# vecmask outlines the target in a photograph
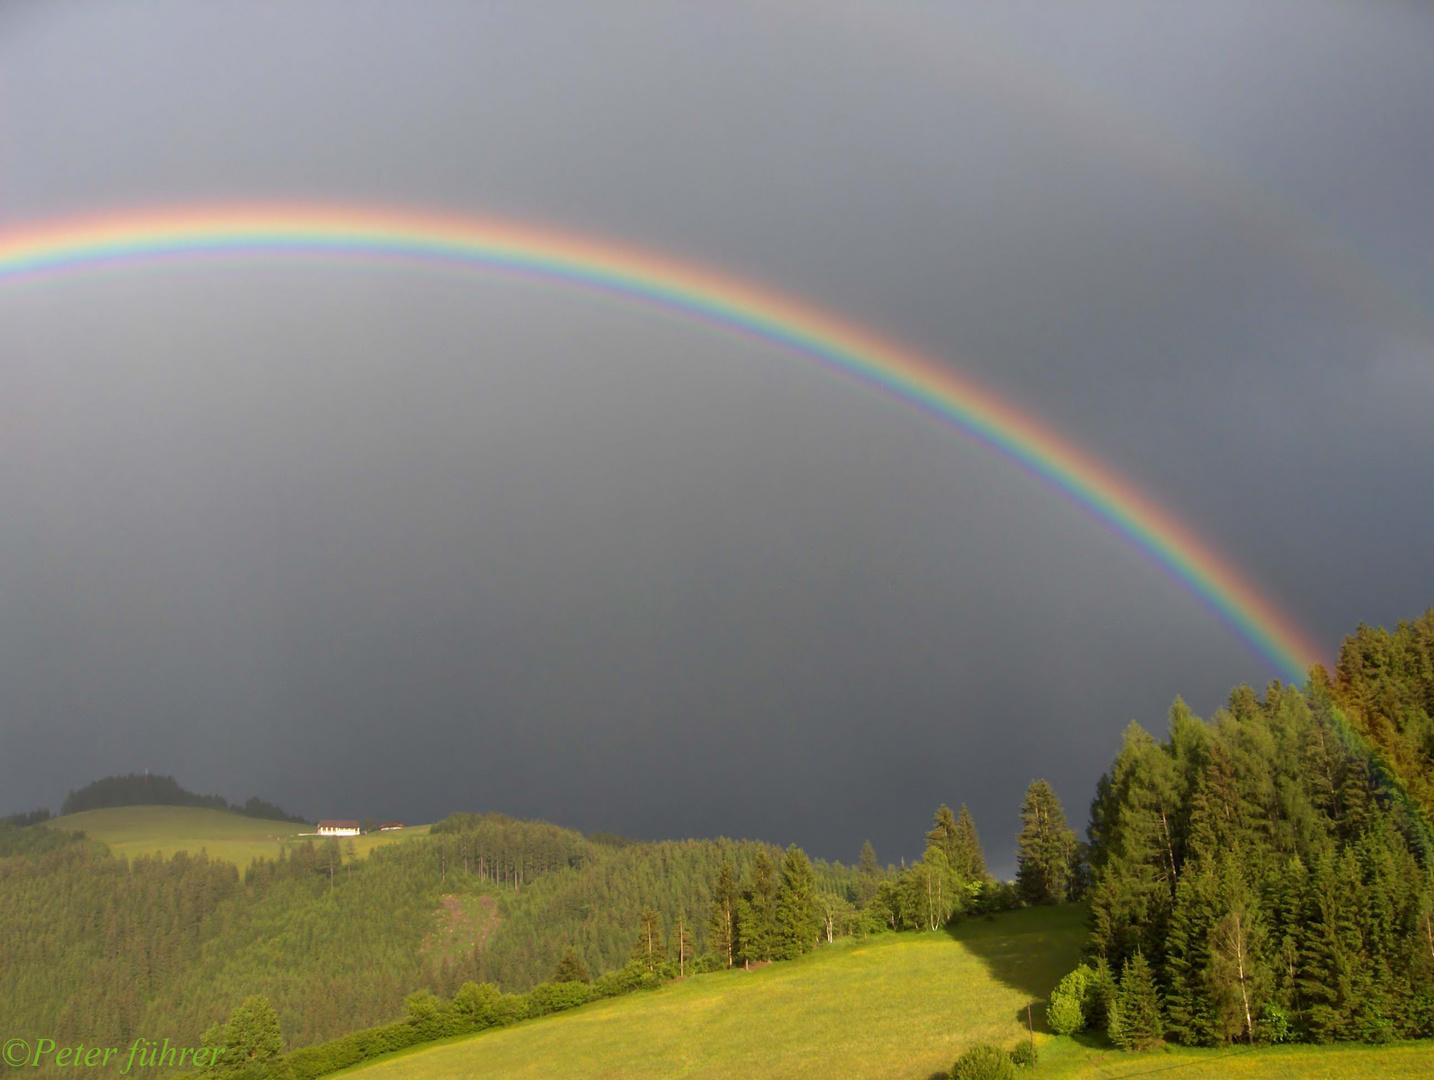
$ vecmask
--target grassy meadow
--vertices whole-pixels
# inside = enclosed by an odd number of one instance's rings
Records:
[[[299,832],[311,832],[313,827],[288,822],[253,818],[221,810],[180,806],[126,806],[85,811],[56,818],[45,823],[48,827],[82,831],[89,837],[107,844],[115,854],[130,857],[206,851],[211,857],[225,859],[243,868],[258,857],[276,858],[284,844],[296,840]],[[351,838],[358,855],[366,855],[376,846],[395,842],[407,836],[426,834],[429,827],[423,824],[396,832],[370,834],[340,840],[344,852]]]
[[[682,1078],[912,1077],[921,1080],[950,1065],[962,1048],[983,1040],[1010,1046],[1025,1036],[1025,1005],[1041,998],[1076,961],[1085,928],[1083,907],[1019,911],[962,924],[950,932],[891,935],[860,942],[847,942],[756,971],[705,975],[561,1014],[399,1055],[358,1070],[366,1080],[464,1080],[491,1077],[532,1078]]]
[[[947,1074],[958,1053],[975,1042],[992,1042],[1008,1048],[1027,1037],[1025,1006],[1033,1002],[1040,1063],[1031,1080],[1107,1080],[1166,1073],[1174,1080],[1369,1080],[1434,1076],[1434,1046],[1414,1043],[1389,1046],[1280,1047],[1232,1051],[1175,1049],[1147,1054],[1124,1054],[1091,1040],[1060,1038],[1042,1032],[1040,1003],[1076,960],[1084,937],[1084,907],[1022,910],[963,923],[949,932],[891,935],[862,942],[848,942],[757,971],[709,974],[564,1013],[396,1054],[343,1074],[361,1080],[537,1080],[558,1075],[575,1080],[714,1080],[737,1076],[759,1080],[902,1078],[925,1080]]]

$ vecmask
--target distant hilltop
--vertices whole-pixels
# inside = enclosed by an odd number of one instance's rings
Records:
[[[198,794],[184,789],[173,776],[130,773],[104,777],[68,794],[62,806],[62,815],[104,808],[141,805],[166,805],[198,807],[223,810],[255,818],[307,824],[306,818],[288,813],[278,806],[257,797],[251,797],[242,804],[230,804],[223,796]]]

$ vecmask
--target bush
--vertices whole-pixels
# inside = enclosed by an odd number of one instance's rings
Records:
[[[648,973],[642,962],[634,961],[624,967],[606,973],[599,977],[592,985],[594,997],[613,997],[643,988],[648,984]]]
[[[592,999],[592,989],[587,983],[574,981],[566,981],[541,984],[528,992],[528,1016],[539,1016],[569,1009],[585,1003]]]
[[[952,1080],[1015,1080],[1016,1068],[1009,1054],[1001,1048],[987,1044],[979,1044],[970,1048],[957,1059],[952,1071]]]
[[[688,969],[691,974],[701,974],[726,970],[726,963],[724,958],[714,953],[709,952],[701,955],[689,965]]]
[[[1046,1011],[1047,1024],[1053,1032],[1063,1035],[1072,1035],[1086,1029],[1088,1022],[1085,1006],[1094,972],[1089,966],[1082,964],[1063,977],[1053,993]]]
[[[502,995],[496,986],[487,982],[480,984],[469,981],[463,984],[455,995],[453,1001],[454,1012],[470,1025],[476,1031],[495,1025]]]
[[[1258,1026],[1258,1037],[1263,1041],[1278,1043],[1288,1040],[1292,1032],[1291,1015],[1280,1005],[1272,1001],[1265,1003]]]
[[[310,1080],[363,1062],[392,1051],[405,1048],[423,1040],[417,1030],[406,1022],[399,1022],[387,1026],[363,1030],[330,1042],[295,1050],[287,1058],[294,1080]]]
[[[1018,1068],[1034,1067],[1037,1062],[1037,1052],[1033,1043],[1026,1041],[1017,1044],[1009,1053],[1012,1063]]]
[[[978,884],[978,890],[972,899],[970,910],[972,914],[989,914],[1016,909],[1022,905],[1013,883],[999,881],[987,880]]]

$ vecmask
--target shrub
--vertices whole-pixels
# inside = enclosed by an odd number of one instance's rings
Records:
[[[585,1003],[592,999],[592,990],[588,984],[575,981],[542,983],[528,992],[528,1016],[539,1016],[569,1009]]]
[[[453,1008],[456,1014],[463,1018],[474,1030],[481,1030],[495,1024],[502,995],[496,986],[487,982],[480,984],[469,981],[463,984],[455,995],[453,1001]]]
[[[991,880],[987,880],[979,883],[971,902],[970,911],[974,914],[989,914],[1016,909],[1022,905],[1013,883]]]
[[[592,984],[594,997],[613,997],[642,988],[647,984],[648,971],[640,961],[633,961],[624,967],[603,974]]]
[[[1053,993],[1046,1011],[1047,1024],[1053,1032],[1063,1035],[1072,1035],[1086,1029],[1088,1021],[1085,1005],[1094,973],[1089,966],[1082,964],[1063,977]]]
[[[1009,1053],[1012,1063],[1018,1068],[1034,1067],[1037,1062],[1037,1052],[1033,1043],[1026,1041],[1017,1044]]]
[[[504,1025],[521,1021],[529,1016],[529,1005],[527,996],[522,994],[502,994],[496,1004],[494,1025]]]
[[[711,952],[703,954],[690,964],[688,969],[691,974],[700,974],[726,970],[726,965],[724,958]]]
[[[1015,1080],[1016,1068],[1009,1054],[1000,1048],[987,1044],[978,1044],[965,1051],[956,1061],[952,1071],[952,1080]]]
[[[288,1058],[294,1080],[308,1080],[344,1069],[389,1052],[407,1047],[423,1040],[417,1030],[405,1021],[385,1026],[363,1030],[330,1042],[294,1050]]]
[[[1292,1029],[1290,1014],[1276,1002],[1270,1001],[1265,1003],[1257,1026],[1258,1038],[1262,1041],[1277,1043],[1286,1041],[1290,1037]]]
[[[421,990],[409,994],[405,1000],[407,1022],[416,1029],[425,1041],[440,1038],[450,1033],[451,1009],[448,1003],[429,991]]]

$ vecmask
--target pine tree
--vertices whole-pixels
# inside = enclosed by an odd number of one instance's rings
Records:
[[[1317,860],[1310,874],[1300,955],[1298,988],[1305,1005],[1306,1023],[1315,1041],[1324,1042],[1355,1036],[1354,1024],[1367,960],[1363,952],[1357,909],[1360,887],[1351,856],[1339,857],[1329,854]]]
[[[958,842],[956,818],[949,806],[942,804],[938,808],[934,816],[933,828],[926,834],[926,847],[938,847],[946,857],[949,863],[954,863]]]
[[[212,1071],[222,1075],[243,1073],[266,1077],[281,1064],[283,1049],[283,1040],[277,1015],[270,1001],[262,995],[251,995],[242,1002],[223,1025],[215,1025],[201,1037],[203,1045],[219,1052]]]
[[[866,908],[875,896],[882,874],[874,848],[869,840],[865,840],[860,851],[857,868],[857,877],[853,887],[853,898],[860,907]]]
[[[1153,974],[1142,953],[1138,952],[1124,967],[1114,1005],[1110,1012],[1108,1032],[1112,1042],[1124,1050],[1143,1050],[1156,1046],[1163,1040],[1164,1026],[1159,997]]]
[[[666,950],[663,944],[660,922],[657,910],[646,907],[642,912],[639,934],[632,951],[632,959],[639,962],[650,973],[656,973],[666,959]]]
[[[749,962],[766,962],[772,959],[777,945],[776,934],[776,915],[778,892],[775,867],[767,850],[761,847],[754,858],[751,880],[738,906],[738,936],[742,957]]]
[[[736,925],[739,897],[738,889],[730,865],[723,862],[713,889],[708,934],[708,945],[729,970],[734,964],[736,950]]]
[[[1186,1045],[1206,1045],[1214,1041],[1214,1010],[1207,976],[1210,966],[1210,939],[1216,918],[1218,884],[1212,867],[1202,866],[1197,869],[1187,869],[1179,883],[1166,941],[1166,967],[1168,990],[1166,998],[1170,1030],[1179,1042]]]
[[[1074,864],[1077,851],[1075,834],[1067,825],[1063,810],[1055,793],[1045,780],[1035,780],[1029,786],[1021,810],[1022,828],[1017,840],[1017,892],[1026,903],[1063,903],[1069,899],[1075,869]]]
[[[882,872],[873,846],[869,840],[865,840],[860,851],[858,863],[858,873],[863,876],[879,877]]]
[[[987,870],[986,863],[974,820],[966,805],[962,803],[957,817],[955,827],[955,851],[951,858],[951,864],[954,871],[967,881],[981,881],[987,878]]]
[[[818,931],[818,921],[815,903],[816,882],[810,858],[794,844],[788,847],[782,861],[775,919],[775,946],[773,956],[782,959],[794,959],[815,947]]]
[[[574,947],[568,946],[552,978],[552,982],[578,982],[587,983],[591,981],[589,973]]]

